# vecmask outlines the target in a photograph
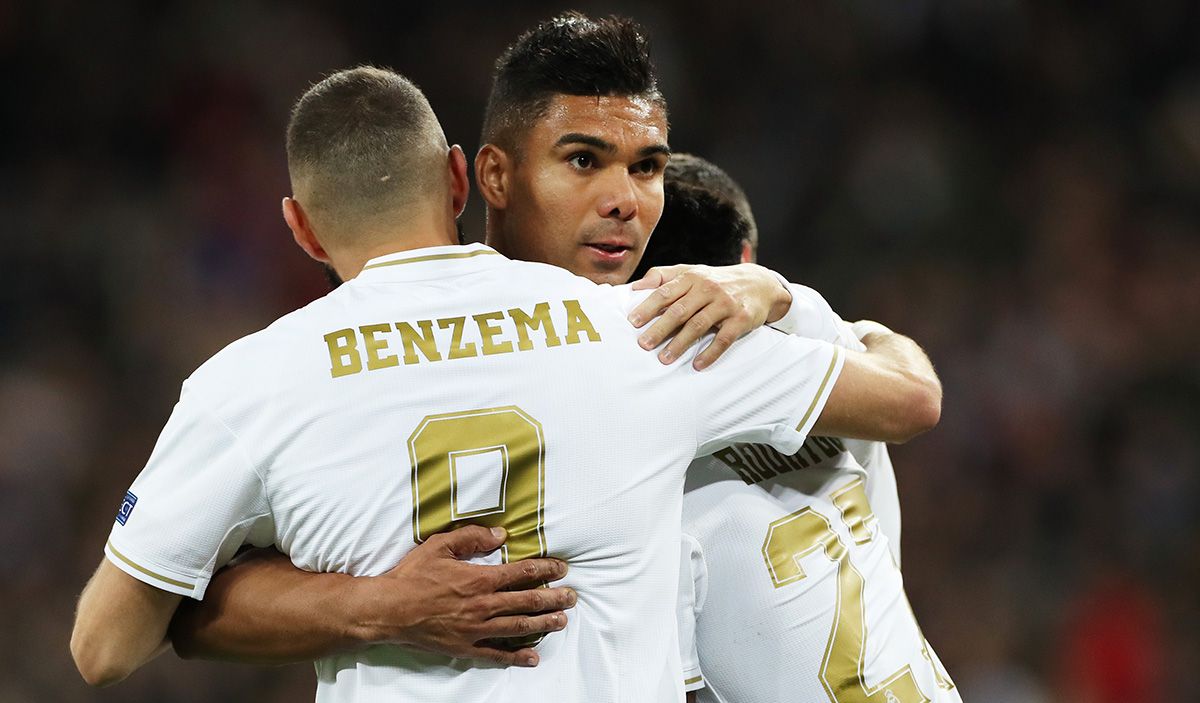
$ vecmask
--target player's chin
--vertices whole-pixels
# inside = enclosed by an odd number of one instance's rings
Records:
[[[584,275],[595,283],[604,284],[619,285],[628,283],[633,271],[633,267],[624,267],[615,270],[609,269],[594,269]]]
[[[586,277],[597,283],[605,283],[616,285],[627,283],[630,277],[636,268],[637,260],[631,253],[620,260],[604,259],[585,255],[577,264],[575,270],[578,274]]]

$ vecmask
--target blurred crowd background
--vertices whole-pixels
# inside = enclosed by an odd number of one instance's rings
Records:
[[[904,514],[904,574],[917,616],[969,703],[1120,703],[1196,701],[1200,656],[1200,5],[1182,0],[1112,3],[999,0],[810,0],[795,2],[580,3],[589,14],[632,14],[648,28],[672,115],[671,146],[712,158],[745,185],[759,222],[762,262],[820,290],[847,319],[875,318],[920,340],[938,365],[945,387],[943,422],[936,430],[894,451]],[[124,490],[143,464],[186,376],[213,352],[327,290],[322,274],[292,243],[278,210],[288,186],[282,138],[291,101],[325,72],[365,61],[395,67],[423,86],[452,139],[474,153],[493,60],[519,32],[567,6],[518,0],[500,3],[134,2],[0,2],[0,61],[6,76],[0,123],[0,208],[5,266],[0,302],[0,701],[310,701],[314,678],[308,665],[271,669],[174,661],[166,655],[114,690],[91,691],[74,672],[67,647],[75,597],[94,567]],[[472,240],[482,236],[482,206],[476,197],[464,217]]]

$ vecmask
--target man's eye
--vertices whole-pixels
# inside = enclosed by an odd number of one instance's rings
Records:
[[[585,153],[578,153],[571,156],[568,160],[570,164],[579,169],[588,169],[593,167],[597,164],[594,158],[591,154]]]
[[[658,161],[654,159],[646,159],[635,164],[631,169],[633,173],[644,175],[651,175],[658,172],[661,169]]]

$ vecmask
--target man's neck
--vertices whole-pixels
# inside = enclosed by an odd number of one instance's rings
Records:
[[[492,212],[490,207],[486,213],[485,234],[484,243],[505,256],[509,255],[507,249],[502,214]]]
[[[430,247],[458,245],[459,241],[455,221],[451,218],[448,223],[442,218],[438,218],[443,221],[430,221],[422,223],[407,223],[403,229],[390,231],[385,235],[368,238],[372,243],[365,246],[329,253],[332,259],[331,264],[342,280],[350,280],[359,274],[368,261],[381,256]]]

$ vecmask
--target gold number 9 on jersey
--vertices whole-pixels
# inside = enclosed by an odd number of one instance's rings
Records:
[[[426,416],[408,439],[411,468],[414,541],[421,543],[434,534],[473,524],[507,529],[508,537],[501,549],[505,562],[546,555],[543,518],[544,440],[541,424],[515,406],[502,407]]]
[[[500,551],[505,562],[547,555],[544,531],[544,438],[541,424],[515,406],[425,416],[409,438],[413,513],[412,520],[414,541],[420,544],[434,534],[451,530],[470,524],[505,528],[509,536]],[[540,639],[540,635],[510,642],[526,647]]]

